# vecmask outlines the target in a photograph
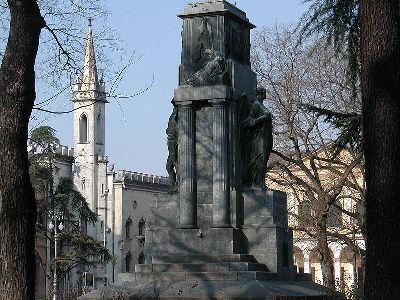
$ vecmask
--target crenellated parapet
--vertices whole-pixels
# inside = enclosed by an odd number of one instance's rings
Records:
[[[116,174],[113,180],[119,181],[128,182],[126,183],[133,182],[131,183],[137,182],[154,184],[165,185],[170,185],[170,180],[168,177],[149,174],[140,172],[136,172],[123,170],[120,170],[116,172]]]
[[[67,146],[60,145],[56,148],[55,153],[60,155],[63,156],[67,156],[73,158],[74,158],[74,148],[70,148]]]
[[[52,150],[55,154],[66,157],[74,158],[74,148],[69,148],[68,146],[60,145],[53,145]],[[28,153],[31,154],[40,154],[45,152],[45,148],[43,146],[35,144],[28,142],[27,149]]]

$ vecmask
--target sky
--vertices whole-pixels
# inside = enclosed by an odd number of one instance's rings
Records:
[[[110,14],[107,21],[107,25],[116,31],[121,40],[120,46],[124,48],[123,54],[113,55],[110,59],[115,63],[125,63],[134,54],[133,59],[134,63],[126,71],[116,93],[120,95],[134,95],[150,85],[148,90],[132,98],[117,100],[112,97],[106,107],[106,152],[110,164],[114,163],[117,170],[128,170],[160,175],[166,175],[165,166],[167,151],[165,130],[167,126],[169,116],[172,110],[171,100],[178,83],[178,67],[180,63],[182,21],[176,15],[181,12],[189,1],[181,0],[108,0],[108,7]],[[246,12],[247,16],[252,23],[258,27],[272,25],[276,23],[296,23],[308,7],[299,0],[236,0],[236,6]],[[49,116],[45,123],[56,129],[61,144],[73,147],[73,142],[72,114],[57,116]],[[61,100],[67,107],[72,107],[71,92],[64,94]],[[109,88],[114,78],[108,78],[105,73],[106,86]],[[101,20],[93,19],[93,30],[96,34],[96,23]],[[102,68],[100,61],[97,68]],[[81,28],[86,32],[87,28]],[[107,74],[112,77],[116,75]]]

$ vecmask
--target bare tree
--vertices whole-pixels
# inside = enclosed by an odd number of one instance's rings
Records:
[[[329,240],[335,239],[350,243],[345,231],[331,230],[330,224],[333,210],[340,210],[351,218],[356,217],[363,225],[363,217],[357,212],[338,205],[345,189],[357,191],[359,204],[363,206],[364,192],[362,169],[363,155],[350,149],[337,156],[333,156],[332,145],[339,132],[331,124],[323,122],[318,114],[305,109],[306,104],[345,113],[352,112],[359,112],[361,107],[359,95],[354,93],[353,87],[348,81],[346,75],[347,68],[346,61],[335,56],[334,51],[315,39],[302,44],[298,43],[299,38],[291,26],[277,25],[272,28],[263,28],[257,32],[253,41],[252,66],[258,75],[260,83],[267,88],[267,106],[274,114],[274,142],[275,146],[269,167],[268,180],[273,183],[292,191],[298,202],[307,202],[312,209],[312,215],[306,220],[296,213],[294,217],[299,221],[294,229],[305,233],[316,240],[321,262],[324,284],[330,287],[335,287],[333,262],[328,245]]]

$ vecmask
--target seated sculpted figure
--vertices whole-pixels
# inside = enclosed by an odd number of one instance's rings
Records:
[[[263,102],[266,97],[266,91],[264,87],[258,87],[256,93],[256,98],[251,106],[248,117],[242,122],[243,131],[245,140],[245,149],[241,150],[246,152],[245,155],[247,158],[244,162],[244,184],[248,186],[259,187],[265,187],[265,174],[269,157],[272,151],[273,142],[272,131],[272,113],[264,106]]]

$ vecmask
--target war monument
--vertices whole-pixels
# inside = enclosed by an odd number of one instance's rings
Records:
[[[179,85],[174,93],[172,113],[168,123],[167,133],[169,155],[166,167],[172,183],[171,192],[154,196],[151,219],[146,223],[145,242],[145,264],[136,265],[134,273],[120,273],[119,283],[81,297],[81,299],[112,299],[120,296],[126,299],[336,299],[329,290],[312,282],[309,274],[297,274],[293,262],[292,232],[287,225],[286,194],[265,188],[264,177],[269,156],[272,150],[272,115],[263,104],[265,89],[257,86],[256,76],[250,65],[250,31],[253,27],[243,11],[223,0],[211,0],[188,4],[183,13],[178,15],[183,21],[181,64],[179,68]]]

